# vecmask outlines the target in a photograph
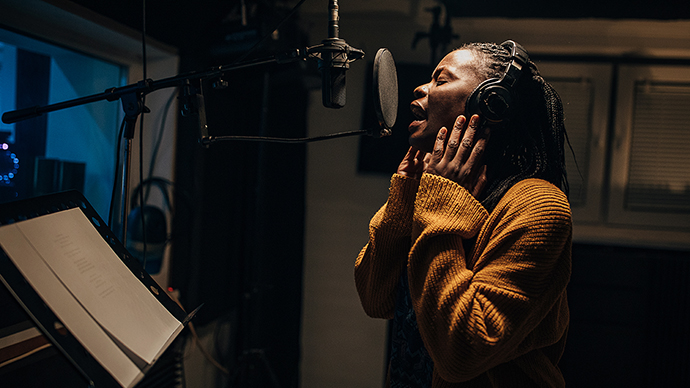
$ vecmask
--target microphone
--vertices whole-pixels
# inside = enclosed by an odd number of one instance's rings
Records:
[[[329,12],[328,34],[328,38],[322,41],[321,45],[316,46],[308,49],[308,54],[314,54],[319,60],[318,66],[322,77],[322,102],[325,107],[337,109],[344,107],[346,100],[346,77],[345,73],[349,68],[349,63],[361,58],[364,56],[364,52],[348,45],[344,40],[339,38],[339,8],[337,0],[330,0],[328,8]]]

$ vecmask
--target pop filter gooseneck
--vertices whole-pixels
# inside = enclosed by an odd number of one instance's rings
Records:
[[[392,129],[397,119],[398,103],[398,83],[396,66],[392,55],[388,49],[384,48],[380,48],[375,56],[373,68],[373,82],[374,106],[378,121],[381,128],[379,132],[370,131],[370,135],[377,137],[388,136],[392,134]]]

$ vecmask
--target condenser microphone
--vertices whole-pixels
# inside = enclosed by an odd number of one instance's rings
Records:
[[[321,45],[311,48],[310,52],[319,58],[319,69],[321,73],[322,81],[322,101],[324,106],[328,108],[341,108],[345,106],[346,100],[346,72],[349,68],[349,63],[361,58],[365,55],[363,51],[349,46],[344,40],[339,38],[339,8],[337,0],[330,0],[328,8],[329,12],[328,33],[328,38],[322,41]]]
[[[322,102],[325,107],[337,109],[344,107],[346,103],[346,68],[331,66],[326,63],[320,68],[322,80]]]

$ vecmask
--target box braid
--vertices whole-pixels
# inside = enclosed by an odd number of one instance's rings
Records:
[[[506,191],[516,183],[527,178],[540,178],[550,182],[561,189],[567,196],[569,189],[565,164],[564,143],[568,139],[565,129],[562,102],[556,91],[540,74],[534,62],[530,61],[523,70],[523,74],[515,87],[518,107],[516,115],[505,124],[491,129],[491,135],[485,154],[488,182],[480,201],[491,212]],[[469,43],[459,49],[471,50],[477,60],[477,72],[483,79],[500,78],[510,62],[510,52],[504,47],[491,43]]]

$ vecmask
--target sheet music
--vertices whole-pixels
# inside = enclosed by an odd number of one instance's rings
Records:
[[[10,258],[41,297],[68,329],[101,364],[124,386],[129,386],[143,377],[141,361],[151,364],[183,328],[182,324],[167,310],[158,301],[117,256],[80,209],[75,208],[0,227],[0,242]],[[127,347],[128,351],[121,351],[117,343]],[[126,357],[128,352],[137,357]]]

